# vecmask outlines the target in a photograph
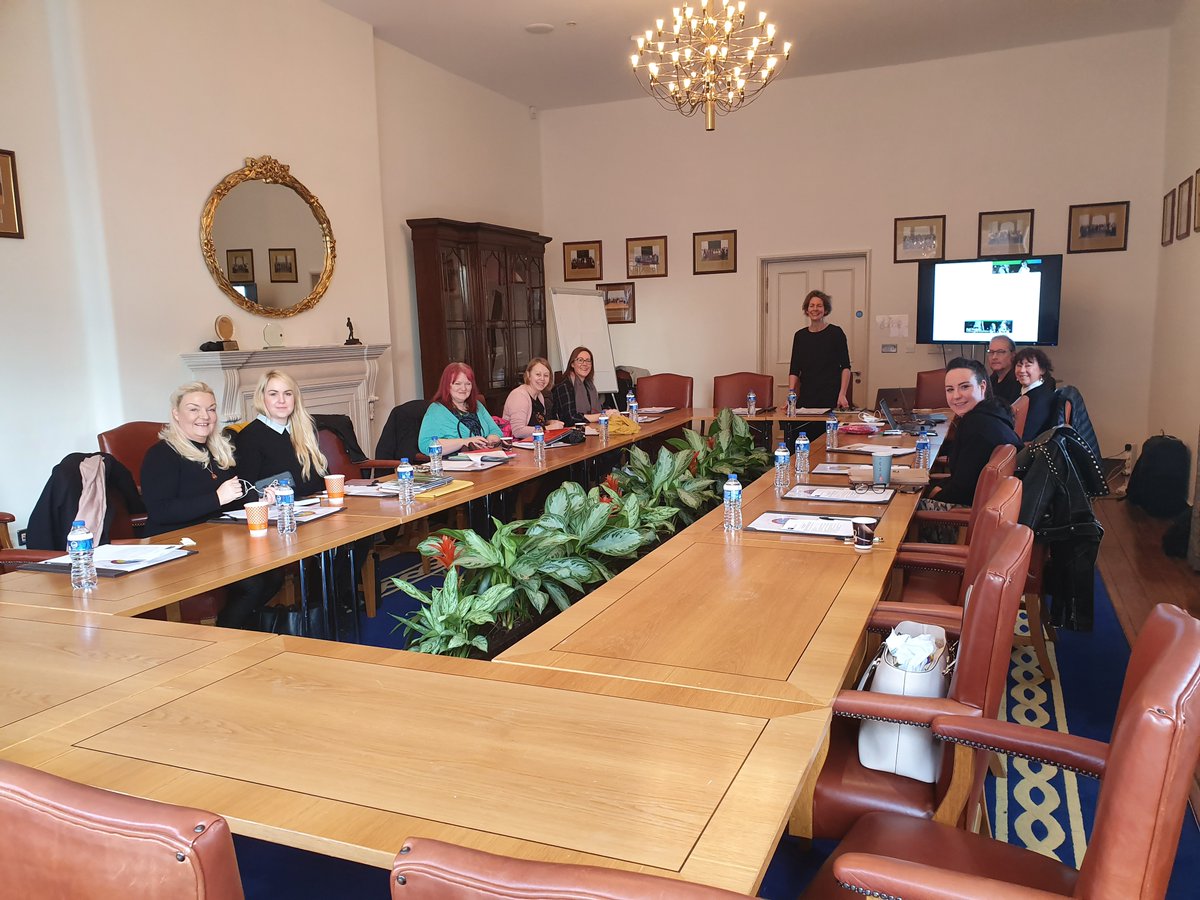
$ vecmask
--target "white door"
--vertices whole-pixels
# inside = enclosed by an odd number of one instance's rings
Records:
[[[865,256],[860,254],[833,257],[776,259],[762,262],[763,289],[762,294],[763,312],[759,371],[772,374],[775,384],[774,405],[783,406],[786,402],[791,350],[794,333],[808,323],[803,307],[805,295],[817,288],[831,295],[832,311],[826,320],[841,327],[847,336],[852,369],[850,402],[860,406],[869,405],[872,399],[866,396],[868,352],[867,269]]]

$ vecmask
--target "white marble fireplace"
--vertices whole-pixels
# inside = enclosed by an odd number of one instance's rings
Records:
[[[222,424],[254,419],[253,394],[260,377],[272,368],[285,371],[297,381],[309,413],[343,414],[350,417],[361,445],[366,448],[374,444],[373,422],[378,398],[375,393],[379,357],[389,348],[389,344],[274,348],[258,350],[186,353],[180,356],[195,378],[207,383],[215,390]]]

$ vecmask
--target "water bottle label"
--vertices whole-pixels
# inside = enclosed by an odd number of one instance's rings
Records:
[[[94,541],[91,537],[83,539],[78,539],[70,540],[68,548],[71,553],[84,551],[91,552],[94,546]]]

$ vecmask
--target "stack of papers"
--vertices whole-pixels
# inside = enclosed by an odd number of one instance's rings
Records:
[[[295,513],[297,525],[301,525],[342,511],[346,507],[338,506],[328,506],[302,505],[303,501],[297,501]],[[244,510],[232,510],[218,517],[218,520],[227,520],[246,521],[246,515]],[[278,508],[275,504],[268,508],[268,516],[270,522],[278,521]]]
[[[185,549],[180,545],[109,544],[95,548],[93,559],[99,576],[115,577],[184,557],[193,552]],[[28,564],[20,568],[35,571],[70,572],[71,561],[69,554],[47,560]]]
[[[793,514],[781,511],[769,511],[761,515],[747,526],[745,530],[809,535],[842,538],[853,537],[853,526],[850,518],[845,517]]]
[[[852,488],[848,488],[808,485],[797,485],[783,495],[788,499],[809,500],[833,502],[874,503],[884,503],[890,501],[894,493],[893,489],[886,489],[878,493],[871,491],[858,492]]]
[[[855,443],[830,449],[826,452],[842,452],[872,455],[877,454],[887,454],[894,457],[915,453],[915,448],[865,443]]]
[[[505,463],[517,455],[500,447],[483,450],[464,450],[443,459],[443,470],[448,471],[481,470]]]

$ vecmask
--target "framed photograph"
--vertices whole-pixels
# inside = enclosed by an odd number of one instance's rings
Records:
[[[597,280],[602,277],[602,241],[564,242],[563,249],[564,281],[580,281]]]
[[[1200,232],[1200,203],[1194,198],[1193,204],[1194,212],[1194,220],[1192,230],[1195,232]],[[1197,170],[1193,177],[1194,185],[1200,190],[1200,170]]]
[[[1161,243],[1164,247],[1170,245],[1174,241],[1175,221],[1176,190],[1172,189],[1164,196],[1162,214]]]
[[[626,324],[635,322],[635,286],[633,282],[596,284],[596,289],[603,294],[608,324]]]
[[[15,162],[15,152],[7,150],[0,150],[0,237],[24,238]]]
[[[295,248],[273,248],[268,250],[271,282],[286,282],[293,283],[298,282],[298,274]]]
[[[941,260],[945,258],[944,240],[946,223],[946,215],[894,218],[894,263],[915,262],[922,260]]]
[[[255,282],[254,262],[252,249],[231,249],[226,251],[226,273],[231,284],[247,284]]]
[[[659,236],[626,238],[627,278],[638,278],[666,277],[668,273],[667,236]]]
[[[1033,238],[1034,209],[983,212],[979,213],[979,228],[977,256],[981,258],[1024,256],[1032,254]]]
[[[1193,187],[1194,183],[1193,176],[1189,176],[1178,186],[1177,193],[1176,224],[1175,235],[1177,240],[1185,239],[1191,234],[1192,228],[1193,198]]]
[[[1069,210],[1067,253],[1126,251],[1127,247],[1130,201],[1071,205]]]
[[[737,272],[737,230],[722,231],[693,233],[693,275],[728,273]]]

